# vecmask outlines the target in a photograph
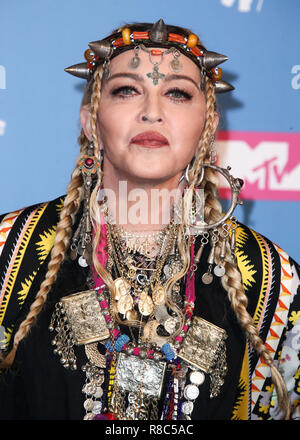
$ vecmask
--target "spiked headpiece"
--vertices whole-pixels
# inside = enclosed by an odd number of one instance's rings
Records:
[[[166,25],[162,19],[153,24],[135,24],[128,27],[124,27],[114,33],[107,38],[89,43],[89,48],[85,51],[84,55],[86,62],[73,65],[65,69],[66,72],[78,77],[89,80],[97,67],[123,52],[132,49],[137,46],[142,45],[148,47],[159,47],[168,48],[173,47],[191,59],[199,68],[203,76],[206,75],[211,79],[215,87],[215,93],[221,93],[233,90],[233,86],[227,82],[222,80],[222,69],[216,66],[229,59],[224,55],[207,50],[201,44],[197,36],[189,32],[182,28]]]

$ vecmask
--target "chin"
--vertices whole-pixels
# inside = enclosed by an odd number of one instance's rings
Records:
[[[148,183],[150,183],[154,185],[163,183],[170,180],[170,179],[175,178],[175,176],[165,172],[154,172],[153,170],[149,170],[149,168],[143,172],[141,168],[138,173],[133,173],[131,174],[132,178],[137,182],[150,184]]]

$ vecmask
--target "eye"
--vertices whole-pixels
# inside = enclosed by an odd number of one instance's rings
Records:
[[[171,97],[173,99],[179,101],[191,100],[192,99],[192,95],[189,93],[181,89],[177,88],[173,88],[169,90],[167,90],[169,91],[165,94]]]
[[[118,96],[119,97],[124,98],[128,97],[133,96],[140,93],[132,86],[120,86],[122,87],[117,87],[117,88],[112,90],[111,94],[114,96]]]

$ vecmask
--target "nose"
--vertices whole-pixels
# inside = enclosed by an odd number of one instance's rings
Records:
[[[139,122],[151,124],[160,123],[160,125],[163,121],[162,109],[160,104],[159,101],[158,97],[153,94],[149,94],[149,95],[150,96],[146,97],[140,112],[139,113],[138,118]]]
[[[141,118],[142,122],[148,122],[152,124],[156,122],[162,122],[162,118],[160,117],[150,117],[149,115],[143,114]]]

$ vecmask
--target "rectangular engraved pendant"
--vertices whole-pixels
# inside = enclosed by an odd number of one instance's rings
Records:
[[[109,331],[103,314],[95,292],[94,290],[89,290],[67,296],[62,298],[61,301],[67,318],[75,339],[76,341],[76,345],[80,345],[103,340],[109,338]]]
[[[184,340],[181,348],[178,354],[178,356],[193,366],[202,370],[206,373],[209,373],[219,356],[220,349],[224,348],[224,341],[227,336],[226,331],[207,321],[202,318],[195,316]]]
[[[117,369],[117,380],[119,388],[125,391],[136,393],[142,392],[145,395],[155,398],[160,398],[166,366],[166,362],[158,362],[151,359],[140,359],[139,357],[131,355],[127,355],[123,353],[118,354]]]

